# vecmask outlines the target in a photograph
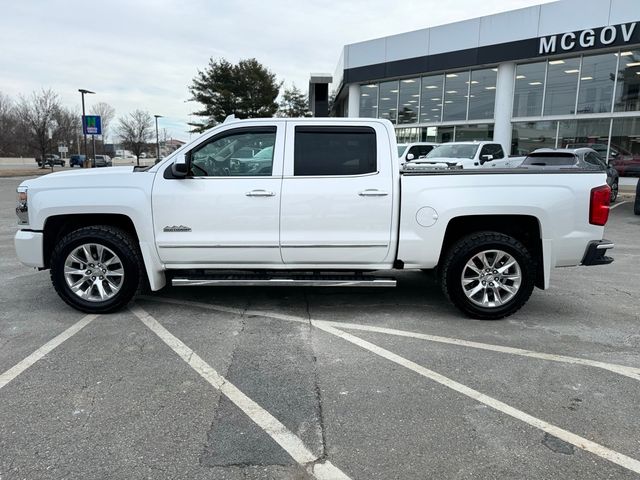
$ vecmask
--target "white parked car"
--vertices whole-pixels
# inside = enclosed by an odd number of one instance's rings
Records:
[[[20,228],[14,239],[18,257],[25,265],[50,270],[54,288],[65,302],[82,311],[102,314],[124,307],[144,284],[157,291],[169,283],[175,286],[257,285],[352,286],[395,286],[395,279],[366,272],[405,269],[435,269],[448,299],[469,316],[493,320],[512,314],[525,304],[535,287],[548,288],[553,267],[606,264],[614,261],[604,253],[614,245],[602,238],[609,211],[609,190],[604,172],[567,172],[487,169],[402,173],[397,167],[397,148],[393,124],[386,120],[306,118],[227,121],[190,142],[156,165],[142,168],[131,166],[61,172],[23,181],[18,188],[18,213]],[[247,147],[257,152],[253,157],[236,154]]]
[[[398,144],[398,154],[401,165],[409,161],[415,160],[424,157],[439,144],[435,143],[427,142],[419,142],[415,143]]]
[[[441,167],[470,169],[471,168],[508,168],[520,166],[525,157],[510,157],[506,156],[501,144],[494,142],[473,142],[454,142],[442,144],[429,152],[426,157],[415,160],[405,165],[405,169],[416,169],[432,167]]]

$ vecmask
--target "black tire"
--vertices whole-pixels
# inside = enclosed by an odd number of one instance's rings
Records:
[[[81,228],[68,234],[58,241],[52,253],[50,263],[51,270],[50,274],[52,282],[57,293],[67,304],[80,311],[93,314],[114,312],[126,306],[144,284],[145,276],[139,248],[127,232],[112,226],[91,226]],[[98,244],[109,248],[120,258],[124,273],[124,277],[119,291],[111,298],[104,301],[89,301],[81,298],[73,292],[67,284],[64,275],[65,260],[74,249],[86,243]]]
[[[471,234],[457,241],[446,253],[440,271],[440,279],[442,290],[448,298],[455,306],[469,317],[484,320],[498,320],[511,315],[520,309],[527,301],[531,295],[535,285],[536,271],[536,262],[527,248],[518,240],[510,236],[497,232],[485,231]],[[521,282],[519,290],[512,298],[502,305],[493,307],[483,307],[471,301],[464,292],[462,281],[463,270],[468,261],[483,250],[502,250],[512,256],[519,265],[521,273]]]
[[[619,191],[619,182],[617,181],[611,185],[611,194],[610,203],[614,203],[617,199]]]

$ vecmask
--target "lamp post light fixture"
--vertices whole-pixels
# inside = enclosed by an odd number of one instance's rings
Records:
[[[82,118],[83,132],[84,140],[85,156],[85,160],[86,160],[88,156],[87,137],[85,130],[85,108],[84,95],[87,94],[95,94],[95,92],[87,90],[88,89],[80,89],[78,90],[81,94],[82,102]]]
[[[158,114],[154,115],[155,119],[156,137],[156,142],[157,152],[156,159],[155,163],[158,163],[160,160],[160,152],[159,141],[158,122],[158,118],[163,118],[163,116],[161,115],[156,115]]]

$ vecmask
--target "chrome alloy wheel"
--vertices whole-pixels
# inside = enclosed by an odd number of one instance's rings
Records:
[[[519,264],[511,255],[501,250],[486,250],[476,254],[468,261],[462,271],[461,280],[464,293],[474,304],[487,308],[493,308],[502,306],[512,300],[519,290],[522,282],[522,272]]]
[[[65,280],[72,292],[82,299],[92,302],[102,302],[113,298],[122,287],[124,279],[124,268],[120,259],[112,250],[100,244],[88,243],[75,248],[66,258],[64,266],[64,274]]]

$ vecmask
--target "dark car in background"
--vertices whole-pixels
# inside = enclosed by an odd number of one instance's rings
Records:
[[[93,168],[94,167],[108,167],[112,166],[112,159],[107,155],[95,155],[95,159],[92,163]]]
[[[70,160],[69,163],[71,168],[75,167],[73,166],[83,167],[83,164],[87,156],[75,154],[70,156]]]
[[[528,155],[522,163],[520,167],[531,168],[572,168],[592,170],[595,169],[606,172],[607,176],[607,183],[611,189],[611,203],[617,199],[619,187],[619,176],[618,172],[612,165],[608,165],[598,153],[593,148],[579,148],[549,149],[545,148],[536,150]]]
[[[66,163],[64,159],[61,159],[58,155],[52,154],[45,154],[45,159],[44,164],[45,166],[58,165],[64,167]],[[36,160],[38,167],[43,167],[42,157],[37,157]]]
[[[615,144],[611,144],[609,148],[609,164],[618,171],[619,176],[640,176],[640,154],[635,154]],[[603,143],[581,143],[579,144],[570,144],[566,147],[571,149],[584,148],[590,148],[594,150],[603,158],[607,158],[607,144]]]

